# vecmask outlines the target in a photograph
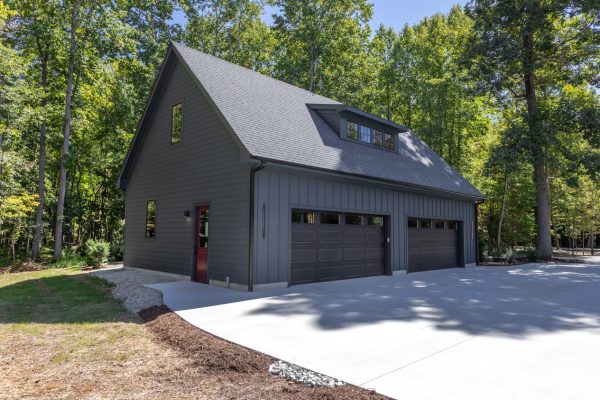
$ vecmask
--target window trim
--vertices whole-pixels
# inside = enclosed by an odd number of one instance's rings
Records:
[[[392,133],[389,131],[374,127],[370,125],[360,123],[350,119],[345,119],[346,125],[345,134],[339,136],[340,138],[354,143],[358,143],[371,146],[378,149],[396,153],[397,141],[395,137],[396,133]],[[374,139],[374,132],[376,131],[381,133],[381,145],[375,144]],[[351,137],[349,133],[350,131],[350,124],[355,124],[357,128],[356,134],[356,138]],[[368,142],[361,140],[363,139],[362,128],[365,128],[369,130],[369,140]],[[389,143],[392,148],[386,146],[386,136],[390,139]]]
[[[373,130],[370,126],[364,125],[359,124],[359,140],[360,142],[373,145]],[[366,139],[368,140],[363,140]]]
[[[359,124],[353,121],[347,120],[346,121],[346,134],[347,138],[354,141],[358,141],[360,137],[359,128]],[[350,136],[351,129],[350,128],[351,124],[352,125],[357,129],[354,131],[355,137]]]
[[[171,105],[170,128],[170,144],[173,145],[179,144],[183,141],[184,133],[184,100],[182,99]],[[174,125],[174,110],[176,106],[180,106],[181,110],[181,133],[179,141],[173,141]]]
[[[150,200],[146,200],[145,221],[145,238],[148,239],[154,239],[156,236],[156,231],[157,223],[156,225],[157,209],[157,200],[155,199],[148,199]],[[153,223],[154,221],[153,235],[151,236],[150,237],[148,227],[149,219],[148,221],[149,215],[149,206],[152,201],[154,204],[154,210]]]

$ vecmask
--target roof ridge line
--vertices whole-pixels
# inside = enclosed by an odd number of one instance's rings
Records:
[[[224,62],[233,66],[239,68],[246,70],[258,75],[272,80],[281,84],[287,85],[293,88],[304,92],[313,96],[319,97],[345,105],[347,105],[335,99],[330,98],[317,93],[311,92],[303,88],[292,84],[283,80],[278,79],[273,77],[243,66],[216,56],[194,48],[183,44],[178,42],[172,41],[174,45],[180,46],[190,50],[198,52],[204,55],[217,60]]]

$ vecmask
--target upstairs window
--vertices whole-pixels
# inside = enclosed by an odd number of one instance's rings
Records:
[[[183,104],[184,103],[180,102],[172,106],[171,127],[171,144],[179,143],[182,139],[183,133]]]
[[[383,147],[386,149],[390,150],[394,150],[394,140],[392,135],[387,133],[384,133],[383,136]]]
[[[146,238],[152,238],[155,236],[156,222],[156,200],[148,200],[146,210],[146,229],[145,234]]]
[[[373,137],[372,144],[377,145],[375,146],[383,147],[383,132],[375,129],[373,131]]]
[[[393,151],[395,146],[393,134],[387,133],[386,132],[353,122],[347,120],[346,133],[346,138],[358,141],[378,147]]]
[[[360,126],[360,140],[363,142],[367,143],[371,143],[371,128],[361,125]]]
[[[347,134],[348,138],[355,140],[358,140],[358,124],[348,121],[347,124]]]

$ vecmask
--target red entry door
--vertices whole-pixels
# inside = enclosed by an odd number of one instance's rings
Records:
[[[208,283],[208,244],[209,224],[208,226],[209,218],[209,206],[201,206],[196,208],[196,241],[195,246],[196,258],[195,275],[196,281],[203,283]]]

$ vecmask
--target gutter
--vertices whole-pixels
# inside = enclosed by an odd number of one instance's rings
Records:
[[[484,197],[446,190],[406,182],[394,181],[392,180],[354,173],[309,166],[296,163],[261,157],[261,158],[251,156],[252,159],[259,161],[269,162],[273,164],[296,168],[303,170],[315,171],[333,175],[349,177],[394,186],[396,189],[407,190],[405,189],[422,191],[426,194],[439,196],[442,195],[454,197],[462,200],[466,200],[478,202],[483,202],[487,199]]]
[[[256,172],[260,171],[266,167],[266,161],[260,159],[260,164],[250,169],[250,192],[249,211],[250,209],[249,218],[249,242],[248,265],[248,291],[253,292],[253,273],[254,265],[253,261],[254,231],[254,208],[255,176]]]
[[[474,231],[475,237],[476,261],[476,265],[480,265],[481,264],[480,255],[480,247],[478,229],[479,228],[478,223],[478,219],[479,211],[478,207],[480,203],[481,204],[485,202],[485,200],[479,200],[474,203],[474,225],[475,233]]]

